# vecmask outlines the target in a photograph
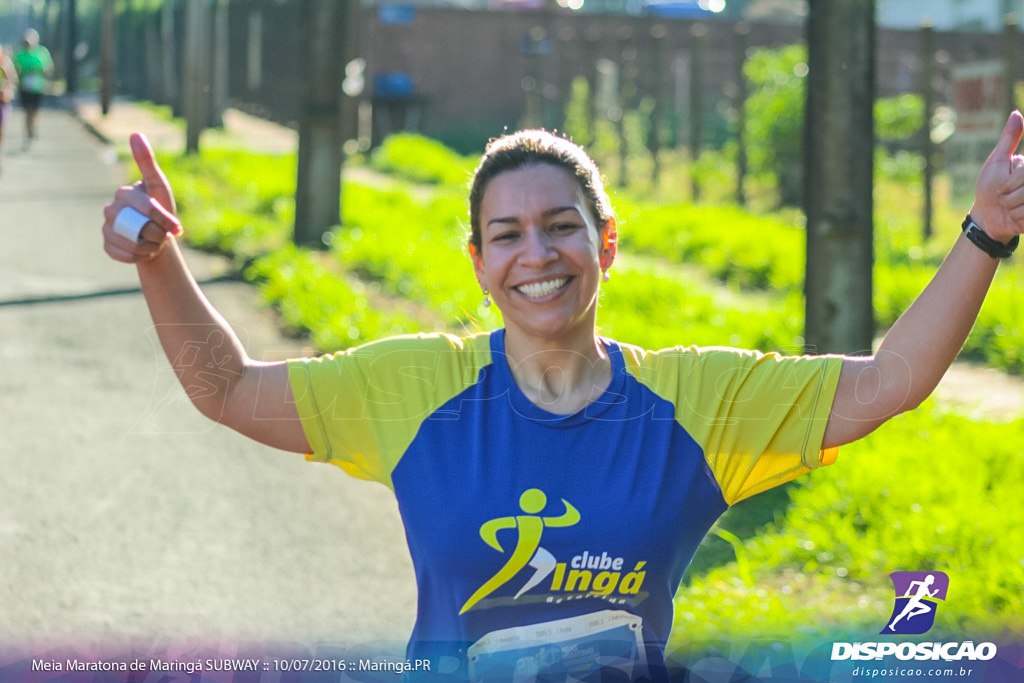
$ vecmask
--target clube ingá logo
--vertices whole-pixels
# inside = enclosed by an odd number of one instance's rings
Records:
[[[908,635],[924,634],[933,626],[939,601],[946,600],[949,583],[949,577],[942,571],[897,571],[890,574],[895,593],[895,599],[893,611],[886,625],[880,633]]]
[[[560,529],[576,526],[584,517],[572,503],[563,498],[551,502],[542,490],[530,487],[521,494],[518,503],[520,513],[486,520],[479,528],[480,539],[491,548],[507,556],[503,566],[470,596],[458,613],[463,614],[472,609],[513,604],[528,592],[536,590],[528,599],[559,603],[563,600],[587,597],[603,600],[611,604],[638,604],[649,595],[642,589],[647,573],[647,560],[634,557],[628,558],[608,548],[565,548],[563,542],[550,537],[557,537]],[[533,570],[513,597],[494,597],[495,593],[531,569]],[[569,555],[568,559],[561,561],[542,544],[542,537],[554,543],[557,551]],[[500,532],[506,540],[504,544],[498,538]]]

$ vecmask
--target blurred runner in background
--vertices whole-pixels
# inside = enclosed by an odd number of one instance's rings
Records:
[[[0,154],[2,154],[4,134],[7,125],[11,117],[11,106],[18,83],[17,72],[11,60],[6,45],[0,45]],[[2,169],[2,156],[0,156],[0,169]]]
[[[20,100],[26,114],[26,147],[37,136],[36,121],[47,81],[53,70],[53,61],[47,48],[39,44],[39,33],[33,29],[28,29],[24,36],[21,48],[14,57],[14,63],[19,80]]]

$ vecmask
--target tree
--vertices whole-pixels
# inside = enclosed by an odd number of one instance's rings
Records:
[[[211,54],[210,34],[211,14],[210,0],[186,0],[185,16],[184,90],[182,94],[186,123],[186,154],[198,153],[201,131],[207,127],[209,115],[209,97]]]
[[[347,51],[346,38],[352,3],[348,0],[303,0],[300,6],[302,31],[306,39],[303,49],[302,73],[304,80],[303,108],[300,121],[294,240],[296,244],[313,246],[322,245],[323,234],[340,221],[341,171],[343,163],[342,88]]]
[[[875,329],[872,302],[873,228],[873,202],[872,197],[876,44],[874,0],[810,0],[807,29],[808,69],[804,148],[804,204],[807,221],[806,310],[805,344],[809,352],[849,353],[870,352]]]

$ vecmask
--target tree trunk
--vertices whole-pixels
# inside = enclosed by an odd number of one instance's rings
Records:
[[[185,58],[183,98],[186,122],[186,154],[198,153],[201,132],[207,127],[209,116],[211,68],[209,0],[186,0],[185,37]]]
[[[77,62],[75,54],[78,41],[77,0],[68,0],[64,6],[66,13],[64,32],[65,38],[64,64],[67,94],[72,95],[76,94],[78,89]]]
[[[170,105],[175,115],[180,115],[183,109],[178,86],[177,60],[174,37],[174,18],[175,4],[173,0],[169,0],[161,6],[160,23],[160,34],[161,80],[161,90],[160,95],[162,103]]]
[[[212,12],[212,26],[210,82],[210,100],[207,123],[210,128],[222,128],[224,124],[223,115],[228,106],[229,92],[229,33],[228,0],[215,0]]]
[[[301,73],[305,79],[303,105],[299,129],[299,141],[294,242],[301,245],[322,246],[324,233],[340,222],[341,172],[344,158],[341,108],[343,75],[346,53],[345,38],[348,34],[346,22],[350,20],[351,2],[347,0],[303,0],[301,7],[302,34],[306,36]]]
[[[101,86],[100,92],[101,108],[102,113],[105,117],[109,113],[115,89],[115,15],[114,0],[104,0],[101,9],[101,39],[100,62]]]
[[[872,200],[876,40],[874,20],[875,6],[874,0],[810,0],[807,30],[809,64],[804,151],[805,212],[807,217],[806,316],[805,344],[809,353],[870,353],[874,330],[872,299],[873,229]]]

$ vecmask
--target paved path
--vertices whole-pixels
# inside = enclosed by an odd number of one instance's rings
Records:
[[[355,646],[371,641],[388,641],[386,649],[402,651],[414,618],[414,584],[396,507],[385,487],[348,478],[341,470],[268,449],[204,420],[185,400],[156,344],[134,269],[108,260],[100,245],[101,209],[128,174],[112,152],[66,111],[44,110],[38,140],[28,151],[22,149],[19,111],[5,146],[0,183],[0,531],[0,649],[93,643],[99,646],[149,639],[172,641],[198,639],[212,647],[240,641],[340,642]],[[189,251],[186,255],[210,297],[241,334],[254,358],[274,359],[304,352],[295,341],[278,336],[272,315],[261,310],[249,286],[216,278],[225,272],[220,260]],[[121,125],[146,123],[126,114]],[[124,131],[111,123],[107,130],[120,137]]]

